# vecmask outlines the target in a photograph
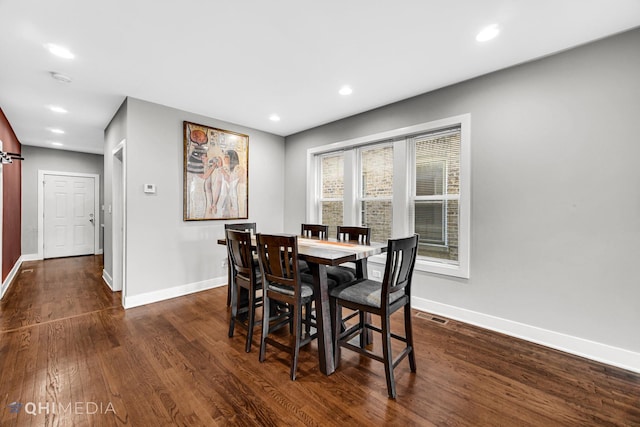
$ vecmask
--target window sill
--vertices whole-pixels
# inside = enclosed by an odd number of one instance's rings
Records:
[[[418,271],[438,274],[455,277],[469,279],[469,274],[468,270],[459,265],[438,262],[421,259],[417,259],[415,266],[414,271]],[[368,262],[375,264],[384,266],[386,262],[386,254],[383,254],[368,257]]]

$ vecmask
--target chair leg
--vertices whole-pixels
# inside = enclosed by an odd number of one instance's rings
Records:
[[[407,347],[410,347],[411,349],[408,355],[410,367],[411,372],[416,372],[415,349],[413,344],[413,340],[411,314],[411,308],[409,304],[404,305],[405,334]]]
[[[371,331],[367,326],[371,321],[371,317],[370,313],[363,311],[359,311],[358,315],[359,327],[360,331],[359,336],[359,340],[360,348],[364,349],[365,347],[371,345],[373,342],[373,338],[370,336],[372,335]]]
[[[302,305],[295,305],[294,322],[294,329],[292,358],[291,371],[290,375],[293,382],[296,377],[296,373],[299,353],[301,337],[302,329]]]
[[[368,338],[370,334],[370,330],[366,326],[371,320],[371,316],[367,313],[360,310],[358,315],[360,331],[359,338],[360,349],[364,349],[367,345],[372,344],[373,340]]]
[[[268,290],[264,289],[263,294],[263,312],[262,331],[261,335],[260,344],[259,361],[263,362],[265,358],[266,348],[266,338],[269,332],[270,307],[270,303],[269,299],[267,295],[267,291]]]
[[[253,290],[249,290],[248,304],[247,333],[246,346],[245,350],[248,354],[251,350],[252,341],[253,335],[253,331],[255,324],[255,312],[256,310],[255,305],[256,293],[255,289],[251,289]]]
[[[333,329],[332,333],[334,360],[335,368],[337,371],[340,361],[340,355],[341,355],[339,342],[340,340],[340,335],[342,331],[342,307],[336,302],[338,301],[332,298],[330,307],[330,311],[332,318],[332,325],[331,323]]]
[[[228,272],[228,283],[227,302],[227,306],[231,306],[232,296],[233,298],[232,291],[232,274],[231,261],[228,255],[227,261],[228,269],[227,274]]]
[[[312,310],[312,304],[313,303],[309,302],[305,304],[305,321],[304,319],[305,327],[305,331],[306,333],[305,338],[311,335]]]
[[[370,347],[373,343],[373,331],[367,328],[364,332],[364,336],[362,339],[363,344],[361,344],[361,348]],[[372,320],[371,318],[371,314],[367,312],[364,312],[364,323],[367,324],[371,324]]]
[[[294,323],[293,324],[295,315],[291,315],[290,319],[289,328],[289,333],[293,335],[295,330],[294,327],[295,324]],[[291,307],[288,309],[291,310]]]
[[[396,395],[395,382],[393,368],[393,360],[391,344],[390,317],[388,313],[381,316],[382,342],[385,371],[388,393],[389,397],[395,399]]]
[[[233,338],[234,334],[235,322],[237,317],[238,307],[238,302],[236,296],[239,292],[235,289],[237,285],[234,283],[230,283],[229,286],[230,291],[229,294],[230,299],[231,311],[228,336]]]

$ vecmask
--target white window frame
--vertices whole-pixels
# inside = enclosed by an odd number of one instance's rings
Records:
[[[471,186],[471,118],[470,113],[456,116],[392,130],[311,148],[307,150],[307,187],[306,222],[315,222],[319,220],[318,207],[318,182],[320,175],[318,160],[320,154],[343,151],[345,172],[343,214],[344,224],[357,225],[359,221],[359,208],[356,210],[359,192],[358,185],[357,149],[366,145],[388,141],[392,141],[394,154],[393,211],[392,237],[408,236],[412,231],[413,200],[411,196],[413,174],[411,164],[415,162],[411,156],[410,138],[422,134],[459,126],[461,135],[460,164],[459,223],[459,233],[458,262],[454,263],[436,259],[419,257],[416,262],[415,270],[469,279],[470,252]],[[371,262],[385,262],[385,256],[371,257]]]

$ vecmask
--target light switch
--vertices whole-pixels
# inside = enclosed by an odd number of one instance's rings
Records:
[[[144,184],[144,193],[151,194],[155,194],[156,192],[156,188],[155,184]]]

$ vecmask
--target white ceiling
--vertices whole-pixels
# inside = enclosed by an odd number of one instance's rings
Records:
[[[103,153],[103,131],[126,95],[284,136],[503,68],[518,64],[640,26],[640,0],[314,0],[178,0],[111,0],[102,2],[82,0],[0,0],[0,105],[22,144],[54,148],[50,142],[61,142],[67,150]],[[500,37],[482,44],[474,39],[480,29],[494,23],[501,27]],[[77,56],[71,60],[54,57],[43,47],[47,42],[66,46]],[[74,82],[65,84],[50,78],[53,71],[70,76]],[[47,105],[60,105],[70,111],[62,116],[47,110]],[[351,84],[354,93],[346,98],[338,94],[339,87]],[[61,128],[67,133],[57,137],[48,128]],[[280,123],[268,120],[273,112],[281,117]]]

